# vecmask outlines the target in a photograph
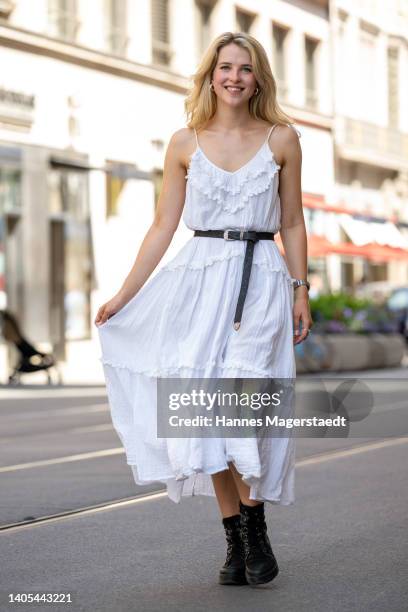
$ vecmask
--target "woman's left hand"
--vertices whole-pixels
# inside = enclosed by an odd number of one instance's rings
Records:
[[[313,323],[310,310],[309,299],[306,287],[299,287],[295,290],[295,294],[293,310],[294,338],[294,344],[297,344],[305,340],[308,335]],[[300,331],[300,322],[302,325],[302,331]]]

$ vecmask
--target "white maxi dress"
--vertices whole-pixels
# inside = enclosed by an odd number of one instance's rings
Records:
[[[169,498],[178,504],[183,496],[202,495],[216,496],[210,475],[227,469],[231,460],[250,489],[250,498],[275,504],[288,505],[294,502],[295,437],[271,437],[261,442],[253,438],[161,438],[157,437],[156,377],[204,378],[295,378],[296,372],[293,338],[293,286],[286,264],[274,240],[260,240],[255,243],[249,283],[239,330],[232,327],[241,282],[243,262],[247,241],[192,236],[170,262],[160,268],[125,306],[98,328],[108,398],[113,425],[123,445],[136,485],[165,482]],[[189,230],[232,229],[278,232],[280,227],[279,167],[268,144],[273,125],[264,143],[250,161],[233,173],[221,169],[207,158],[198,142],[187,171],[186,195],[182,218]]]

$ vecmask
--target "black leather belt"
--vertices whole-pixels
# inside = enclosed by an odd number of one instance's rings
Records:
[[[198,236],[224,238],[226,240],[246,240],[247,242],[243,267],[243,271],[240,290],[234,320],[234,329],[238,330],[240,326],[244,304],[247,292],[252,264],[254,247],[257,240],[265,239],[274,240],[274,232],[265,232],[251,231],[227,229],[228,230],[194,230],[194,236]]]

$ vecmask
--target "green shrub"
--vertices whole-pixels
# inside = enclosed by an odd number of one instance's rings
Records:
[[[379,332],[386,333],[398,331],[398,324],[395,315],[384,307],[376,305],[370,300],[366,298],[356,298],[355,296],[341,292],[324,294],[310,300],[311,313],[313,318],[315,331],[329,333],[337,333],[348,331],[363,333],[372,332]]]

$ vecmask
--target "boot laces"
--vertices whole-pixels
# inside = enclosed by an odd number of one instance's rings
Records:
[[[263,515],[256,515],[250,516],[244,513],[242,519],[242,527],[241,531],[243,544],[245,549],[246,555],[248,555],[252,552],[261,551],[267,554],[271,554],[271,549],[267,532],[267,528],[264,517]]]
[[[226,526],[225,531],[226,532],[227,548],[226,564],[230,563],[234,557],[243,557],[243,549],[241,540],[241,536],[239,528],[235,528],[231,526]]]

